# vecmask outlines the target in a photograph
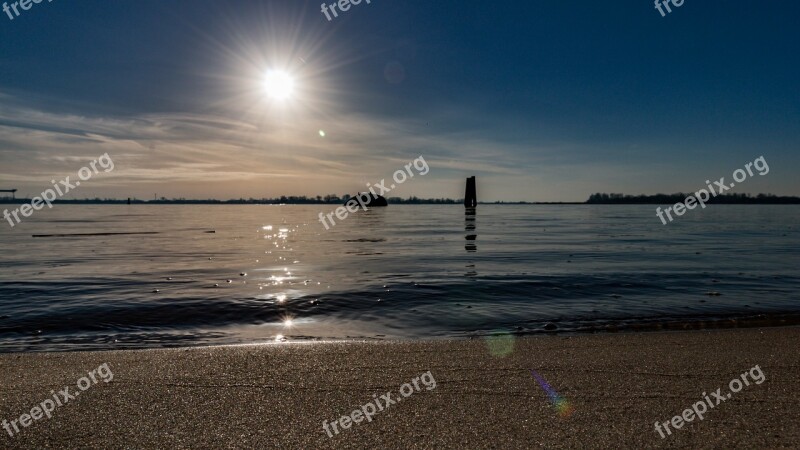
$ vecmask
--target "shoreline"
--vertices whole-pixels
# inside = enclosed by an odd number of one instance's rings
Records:
[[[625,447],[763,447],[798,446],[800,410],[798,326],[727,330],[630,333],[461,340],[279,343],[230,346],[79,352],[0,354],[0,368],[6,381],[0,388],[0,420],[12,420],[46,399],[50,391],[69,386],[92,369],[107,363],[114,380],[91,388],[78,399],[56,410],[51,419],[38,420],[12,438],[0,428],[0,446],[5,448],[56,447],[62,448],[249,447],[329,448],[378,446],[436,448]],[[662,439],[653,424],[668,421],[714,390],[758,364],[767,381],[748,386],[706,414],[705,420],[692,422]],[[372,421],[355,424],[330,438],[321,426],[356,410],[379,394],[393,392],[430,370],[437,388],[425,389],[375,415]],[[547,393],[530,371],[539,375],[554,391]],[[554,392],[561,401],[559,410],[551,402]]]
[[[348,337],[302,336],[289,336],[278,344],[311,343],[386,342],[402,342],[415,343],[453,341],[469,341],[486,339],[495,336],[510,336],[514,339],[552,337],[572,337],[626,334],[695,331],[734,330],[742,329],[796,327],[800,326],[800,314],[787,312],[779,313],[754,313],[748,314],[711,315],[706,317],[654,319],[642,318],[609,319],[590,322],[569,328],[548,329],[548,325],[562,324],[562,321],[542,322],[536,328],[485,330],[465,332],[459,334],[416,337],[409,337],[378,335],[348,335]],[[128,345],[115,348],[78,348],[60,349],[65,346],[81,347],[81,344],[60,343],[46,350],[17,349],[12,342],[0,342],[5,348],[0,347],[0,355],[58,353],[155,350],[174,349],[194,349],[256,345],[271,345],[277,342],[271,339],[240,337],[220,342],[186,341],[177,342],[173,345],[149,346],[135,342]]]

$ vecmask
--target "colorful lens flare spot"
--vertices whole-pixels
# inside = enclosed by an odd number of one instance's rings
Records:
[[[547,393],[550,400],[560,417],[565,418],[569,417],[573,413],[574,409],[567,399],[561,397],[539,374],[532,370],[530,371],[545,392]]]
[[[501,332],[491,335],[485,337],[485,340],[490,353],[496,357],[504,357],[512,353],[514,348],[514,336],[510,334]]]

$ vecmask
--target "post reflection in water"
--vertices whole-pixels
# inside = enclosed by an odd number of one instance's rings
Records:
[[[465,237],[466,241],[465,246],[466,253],[477,253],[477,246],[475,242],[477,238],[476,229],[476,208],[465,208]],[[467,269],[468,270],[465,276],[470,277],[475,277],[477,274],[474,260],[468,260]]]

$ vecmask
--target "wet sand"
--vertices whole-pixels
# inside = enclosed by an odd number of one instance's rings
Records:
[[[512,353],[501,356],[511,342],[470,341],[310,343],[161,350],[0,355],[0,421],[16,419],[67,385],[75,392],[78,379],[106,362],[115,376],[109,384],[100,382],[46,417],[34,422],[13,438],[0,428],[0,448],[307,448],[627,448],[632,447],[755,448],[800,447],[800,351],[800,327],[759,329],[539,337],[514,340]],[[655,421],[666,422],[719,388],[728,393],[729,382],[758,364],[767,378],[761,385],[751,384],[707,412],[703,421],[695,419],[664,439],[654,429]],[[396,398],[402,385],[430,370],[437,386],[429,391],[423,387],[408,397],[331,438],[323,431],[323,421],[333,421],[388,391]],[[530,371],[534,370],[562,398],[557,409]]]

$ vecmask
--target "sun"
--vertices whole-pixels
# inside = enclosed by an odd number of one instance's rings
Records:
[[[264,81],[264,85],[267,95],[276,100],[285,100],[292,96],[294,89],[294,79],[287,72],[276,70],[271,70],[266,75]]]

